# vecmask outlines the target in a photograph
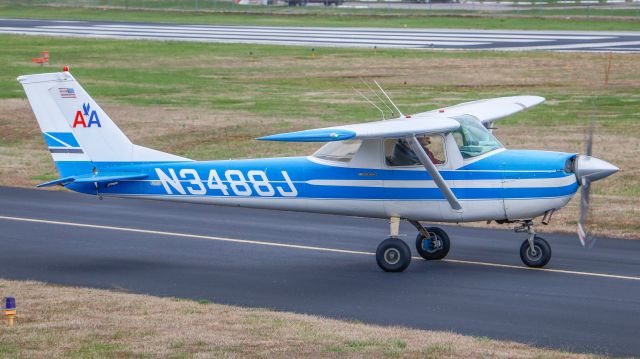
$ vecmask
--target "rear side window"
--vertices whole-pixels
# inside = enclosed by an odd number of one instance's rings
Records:
[[[344,141],[329,142],[313,154],[314,157],[319,158],[324,160],[344,162],[350,162],[360,147],[362,142],[361,140],[348,140]]]

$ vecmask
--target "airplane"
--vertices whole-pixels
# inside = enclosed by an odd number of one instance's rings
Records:
[[[533,219],[543,216],[542,223],[548,223],[553,213],[567,204],[581,186],[584,210],[588,207],[589,184],[619,171],[615,165],[591,156],[591,140],[586,155],[560,152],[506,149],[492,133],[495,121],[542,103],[545,99],[538,96],[516,96],[479,100],[411,115],[403,115],[379,85],[380,89],[398,112],[398,117],[371,122],[270,135],[256,140],[327,143],[310,156],[232,160],[197,161],[133,144],[66,68],[61,72],[26,75],[16,79],[22,84],[60,177],[36,187],[59,185],[77,192],[103,197],[137,198],[389,219],[389,237],[380,243],[376,251],[376,262],[383,271],[403,272],[411,263],[411,250],[399,234],[400,220],[406,220],[417,228],[416,250],[424,260],[439,260],[446,257],[450,248],[450,237],[441,227],[425,226],[422,222],[443,222],[456,223],[482,221],[514,224],[516,232],[527,233],[519,252],[522,262],[529,267],[544,267],[552,257],[549,242],[536,234]],[[581,215],[578,232],[584,246],[589,240]]]

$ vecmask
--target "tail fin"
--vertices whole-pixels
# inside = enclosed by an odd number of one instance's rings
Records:
[[[135,145],[125,135],[93,99],[88,94],[68,71],[58,73],[47,73],[22,76],[18,78],[24,89],[61,177],[84,175],[101,168],[143,162],[189,161],[189,159]]]

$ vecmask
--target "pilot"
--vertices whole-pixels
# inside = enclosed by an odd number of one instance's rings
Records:
[[[419,159],[405,139],[399,139],[396,143],[392,155],[388,158],[389,163],[395,166],[408,166],[418,164],[420,163]],[[443,162],[435,157],[431,150],[429,148],[430,143],[431,145],[430,137],[426,136],[418,137],[418,141],[421,145],[428,156],[434,164],[442,164]]]
[[[418,142],[420,143],[427,155],[429,157],[433,164],[442,164],[443,162],[435,157],[435,156],[431,150],[430,151],[429,145],[431,145],[431,141],[429,136],[421,136],[423,137],[418,137]]]

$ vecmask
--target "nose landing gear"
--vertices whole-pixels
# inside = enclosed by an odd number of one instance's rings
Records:
[[[529,267],[540,268],[545,266],[549,261],[551,257],[551,248],[548,242],[542,238],[536,235],[533,229],[533,222],[530,220],[526,220],[518,227],[514,229],[517,232],[528,232],[528,237],[522,244],[520,250],[520,256],[523,263]]]

